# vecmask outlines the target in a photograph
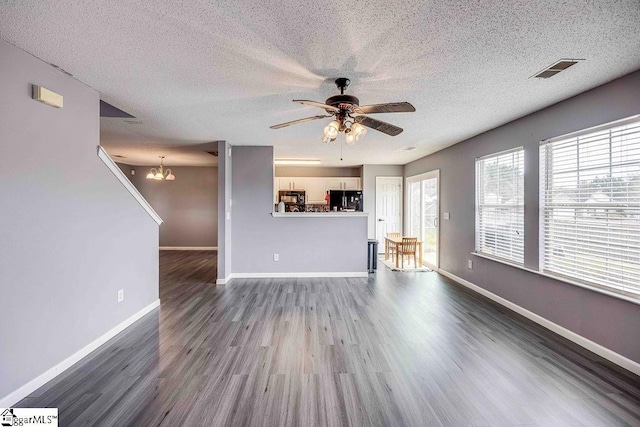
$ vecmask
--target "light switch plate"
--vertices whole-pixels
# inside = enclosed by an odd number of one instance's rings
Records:
[[[467,264],[468,268],[468,269],[472,269],[473,267],[473,261],[469,259]]]
[[[450,218],[450,213],[448,212],[444,212],[443,215],[444,219],[449,220]]]

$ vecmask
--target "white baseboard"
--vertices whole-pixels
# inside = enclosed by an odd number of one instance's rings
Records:
[[[184,246],[186,247],[178,246],[162,246],[158,248],[161,250],[188,250],[209,251],[217,251],[219,247],[207,246],[200,247],[190,246]]]
[[[24,398],[69,368],[128,327],[161,304],[159,299],[147,306],[113,328],[69,357],[48,370],[19,388],[0,399],[0,407],[6,408],[10,407]]]
[[[513,311],[557,334],[631,372],[640,376],[640,363],[634,361],[584,337],[557,324],[510,301],[453,274],[444,270],[440,269],[439,273],[480,294]]]
[[[227,281],[234,278],[351,278],[368,277],[368,273],[366,271],[362,272],[295,272],[273,273],[233,273],[225,280]]]
[[[223,285],[230,281],[232,277],[230,275],[222,279],[217,279],[216,281],[216,285]]]

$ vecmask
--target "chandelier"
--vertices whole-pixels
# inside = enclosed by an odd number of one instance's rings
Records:
[[[169,168],[164,169],[163,164],[163,160],[166,156],[159,156],[161,160],[159,168],[151,168],[149,172],[146,177],[148,179],[173,181],[176,178]]]

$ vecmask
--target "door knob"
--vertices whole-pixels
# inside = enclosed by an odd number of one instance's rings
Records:
[[[384,222],[384,219],[378,219],[379,222]]]

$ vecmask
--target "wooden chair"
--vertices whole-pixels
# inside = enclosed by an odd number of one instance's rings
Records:
[[[395,244],[391,242],[389,242],[389,251],[391,254],[391,259],[393,262],[394,258]],[[396,238],[401,236],[401,233],[399,232],[389,232],[388,234],[387,232],[387,237],[392,238]]]
[[[404,259],[405,255],[409,255],[409,256],[413,255],[414,259],[414,268],[417,268],[417,238],[413,237],[403,237],[401,245],[398,252],[401,257],[401,265],[404,269]],[[410,263],[410,257],[409,260]]]

